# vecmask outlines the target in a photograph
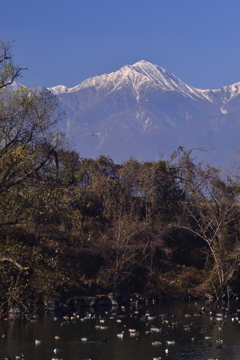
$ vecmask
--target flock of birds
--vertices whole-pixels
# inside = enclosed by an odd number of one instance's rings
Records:
[[[215,348],[221,350],[223,346],[223,339],[220,337],[223,329],[229,320],[240,324],[239,316],[240,310],[234,312],[230,312],[227,307],[219,307],[215,310],[207,309],[204,307],[199,311],[195,311],[191,314],[184,311],[180,320],[177,320],[177,316],[169,312],[152,316],[148,310],[141,314],[141,309],[133,308],[129,313],[124,305],[120,312],[115,310],[107,311],[103,311],[100,316],[90,312],[85,312],[84,316],[80,316],[80,312],[75,312],[69,315],[54,317],[54,322],[60,322],[61,326],[79,321],[83,322],[89,320],[95,320],[95,330],[107,330],[107,325],[109,320],[113,320],[120,324],[118,328],[123,328],[116,335],[119,340],[123,340],[126,337],[134,338],[137,340],[143,340],[149,337],[151,346],[159,349],[160,356],[153,357],[152,360],[159,360],[167,357],[173,351],[174,346],[178,346],[178,342],[179,331],[189,333],[189,341],[196,344],[199,339],[208,347]],[[137,320],[146,325],[145,332],[136,328],[132,328],[128,327],[129,319]],[[198,325],[198,332],[196,329],[194,318],[203,315],[209,316],[209,324],[204,324]],[[62,351],[60,348],[54,348],[52,360],[61,360],[60,355]],[[94,342],[85,335],[79,338],[82,343]],[[14,360],[26,360],[22,352],[21,355],[16,355]],[[41,346],[44,341],[40,339],[35,339],[35,346]],[[180,354],[183,358],[192,357],[185,351]],[[107,344],[109,341],[108,337],[98,342]],[[60,336],[55,334],[55,340],[60,340]],[[216,356],[206,360],[218,360]],[[5,357],[5,360],[12,360],[12,357]],[[192,332],[195,328],[194,337]],[[6,337],[3,333],[2,337]],[[219,339],[215,337],[219,335]]]

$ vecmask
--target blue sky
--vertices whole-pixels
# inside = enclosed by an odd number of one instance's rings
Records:
[[[1,11],[0,36],[6,40],[16,40],[13,50],[15,62],[22,67],[27,67],[29,71],[24,71],[23,76],[19,81],[25,85],[33,87],[39,85],[49,87],[60,85],[72,87],[80,83],[87,78],[115,71],[127,64],[132,64],[140,60],[146,60],[165,68],[173,73],[189,85],[202,89],[213,89],[232,84],[240,80],[240,0],[100,0],[5,0],[1,5]]]

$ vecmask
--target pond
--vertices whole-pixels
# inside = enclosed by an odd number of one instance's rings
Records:
[[[0,325],[0,359],[8,357],[13,360],[23,352],[25,360],[45,360],[49,359],[78,360],[84,359],[99,360],[123,360],[180,359],[205,359],[234,360],[240,358],[240,329],[238,305],[240,309],[238,301],[225,302],[194,301],[190,302],[174,302],[137,306],[102,308],[103,309],[84,308],[75,314],[71,313],[66,314],[49,312],[41,315],[34,322],[22,321],[16,321],[12,322],[1,320]],[[41,341],[36,344],[36,339]]]

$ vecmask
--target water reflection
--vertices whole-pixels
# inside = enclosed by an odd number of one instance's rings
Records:
[[[36,322],[17,321],[13,322],[0,321],[0,355],[2,359],[9,357],[13,360],[17,354],[20,360],[23,352],[26,360],[31,359],[51,359],[56,358],[66,360],[90,359],[95,360],[123,360],[177,359],[181,358],[192,359],[215,359],[224,360],[229,359],[234,360],[239,359],[240,342],[239,319],[237,310],[239,303],[232,301],[231,303],[189,302],[174,302],[166,304],[161,304],[116,308],[108,308],[96,309],[88,308],[82,309],[76,314],[69,313],[64,316],[60,313],[47,313],[39,316]]]

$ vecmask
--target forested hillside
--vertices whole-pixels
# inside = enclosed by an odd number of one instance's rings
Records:
[[[0,107],[0,248],[0,275],[1,281],[0,300],[4,309],[18,302],[38,304],[43,294],[59,291],[70,296],[76,294],[92,294],[116,291],[124,293],[136,291],[161,297],[175,293],[199,295],[207,291],[216,292],[234,290],[239,283],[239,261],[240,255],[239,236],[240,230],[239,183],[237,176],[223,176],[220,170],[203,163],[195,163],[192,150],[178,149],[168,161],[142,162],[133,159],[121,164],[115,164],[108,156],[101,156],[96,160],[83,158],[67,144],[63,134],[57,132],[56,124],[63,114],[59,111],[57,99],[51,93],[22,89],[14,92],[8,91],[8,85],[20,75],[21,69],[12,64],[11,44],[1,42],[0,47],[0,86],[1,90]]]

